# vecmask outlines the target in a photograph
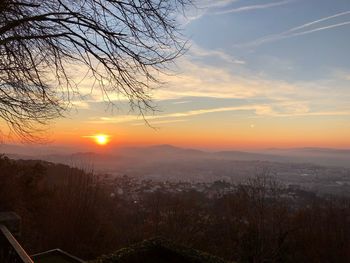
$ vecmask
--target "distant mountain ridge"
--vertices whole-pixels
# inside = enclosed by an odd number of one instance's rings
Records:
[[[279,162],[313,163],[320,165],[326,165],[350,167],[350,149],[339,149],[310,147],[298,148],[270,148],[265,150],[253,151],[239,151],[235,150],[213,151],[208,151],[196,149],[178,147],[168,144],[140,147],[125,147],[112,149],[105,153],[98,153],[89,151],[71,152],[67,152],[69,148],[52,148],[50,154],[50,147],[28,147],[16,145],[0,145],[0,153],[3,152],[16,159],[40,159],[53,162],[61,162],[67,164],[74,162],[79,162],[94,163],[98,165],[104,165],[107,167],[112,167],[118,165],[124,165],[147,164],[147,163],[180,160],[184,161],[205,159],[226,160],[260,161]]]
[[[178,182],[211,182],[222,180],[233,183],[243,182],[252,177],[262,174],[267,174],[277,178],[282,184],[304,187],[316,192],[344,194],[349,193],[350,185],[350,155],[347,151],[334,149],[327,150],[311,149],[266,150],[258,152],[238,151],[209,151],[183,148],[170,145],[155,145],[148,147],[132,147],[116,148],[104,153],[100,152],[80,151],[68,153],[48,154],[32,151],[30,155],[8,154],[9,158],[29,160],[43,160],[51,163],[62,164],[81,169],[87,172],[93,172],[103,176],[100,178],[111,178],[126,175],[143,180]]]

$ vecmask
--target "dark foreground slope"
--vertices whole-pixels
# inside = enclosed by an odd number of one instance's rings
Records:
[[[103,256],[96,260],[90,263],[137,263],[141,262],[146,263],[155,263],[153,262],[162,263],[223,263],[228,262],[219,258],[204,252],[182,246],[177,245],[171,241],[160,238],[153,238],[155,239],[150,239],[126,248],[121,249],[112,254],[105,256]]]
[[[0,161],[0,211],[15,211],[22,219],[22,234],[19,238],[19,242],[30,255],[55,248],[59,248],[84,260],[94,260],[103,254],[107,255],[113,252],[154,236],[161,236],[178,244],[203,251],[224,259],[239,262],[328,262],[347,263],[350,256],[350,199],[345,197],[321,196],[296,188],[288,188],[265,177],[259,177],[248,180],[243,184],[234,184],[222,181],[211,183],[167,182],[144,181],[126,176],[111,178],[101,177],[62,165],[58,165],[37,161],[15,161],[1,156]],[[173,255],[176,260],[185,255],[162,247],[158,250],[135,251],[128,255],[153,256]],[[129,250],[121,250],[115,256],[121,255]]]

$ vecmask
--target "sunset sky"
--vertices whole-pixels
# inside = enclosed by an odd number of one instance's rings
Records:
[[[159,110],[145,117],[154,128],[148,127],[140,116],[130,111],[126,100],[116,97],[115,100],[119,108],[112,111],[95,90],[93,94],[86,93],[83,100],[73,101],[75,107],[64,119],[60,119],[51,125],[48,134],[55,144],[92,145],[90,135],[103,133],[109,135],[110,145],[141,145],[166,143],[181,146],[207,148],[236,148],[243,149],[277,147],[302,147],[306,146],[350,148],[350,1],[346,0],[210,0],[198,2],[197,9],[188,10],[187,17],[179,16],[179,20],[189,41],[189,49],[185,55],[178,59],[171,75],[159,77],[167,83],[153,91],[154,102]],[[82,82],[82,90],[89,90],[89,80]],[[84,69],[73,68],[78,77]]]

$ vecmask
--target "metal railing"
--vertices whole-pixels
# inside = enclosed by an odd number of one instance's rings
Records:
[[[18,242],[5,225],[0,225],[0,262],[3,263],[34,263],[25,251]]]

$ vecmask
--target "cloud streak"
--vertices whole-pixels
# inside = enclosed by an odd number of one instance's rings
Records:
[[[350,14],[350,11],[346,11],[344,12],[338,13],[334,15],[328,16],[314,21],[306,23],[300,26],[296,27],[293,28],[289,30],[291,32],[299,30],[319,23],[325,21],[338,17]]]
[[[192,56],[197,57],[206,58],[204,57],[218,58],[227,63],[232,64],[232,63],[242,65],[246,64],[246,61],[242,60],[243,59],[238,59],[233,56],[228,54],[225,52],[221,50],[211,50],[205,49],[201,47],[195,43],[191,43],[191,48],[189,51],[189,52]]]
[[[220,8],[222,8],[228,5],[236,2],[240,0],[214,0],[216,1],[208,0],[203,0],[201,1],[197,1],[195,7],[187,11],[185,15],[179,15],[178,19],[180,23],[184,26],[185,26],[193,21],[198,19],[202,17],[208,13],[213,9]]]
[[[178,101],[171,103],[175,105],[180,104],[185,104],[193,102],[189,100],[185,100],[187,101]]]
[[[271,98],[289,97],[296,93],[297,86],[283,81],[269,80],[249,73],[245,74],[238,74],[235,71],[231,72],[231,68],[212,66],[205,64],[205,62],[193,62],[189,59],[183,58],[178,64],[181,71],[178,75],[172,76],[166,76],[162,81],[167,84],[153,92],[154,98],[158,100],[175,99],[186,97],[202,97],[225,98],[247,99],[261,96]]]
[[[214,12],[211,14],[218,15],[233,13],[236,13],[250,11],[264,9],[285,5],[291,2],[290,0],[286,0],[286,1],[275,2],[264,4],[251,5],[234,8],[227,10],[220,11]]]
[[[145,116],[145,119],[149,121],[150,120],[162,119],[171,118],[179,118],[195,116],[204,114],[221,112],[239,110],[248,110],[253,108],[244,106],[243,107],[237,106],[239,107],[223,107],[207,109],[193,110],[182,112],[178,112],[166,114],[156,115],[149,115]],[[109,117],[103,117],[96,119],[98,120],[92,120],[88,122],[92,123],[119,123],[137,121],[143,120],[141,116],[135,115],[121,115],[123,116]],[[169,121],[171,120],[166,120]]]
[[[145,112],[145,118],[150,124],[155,126],[164,124],[188,121],[197,116],[208,114],[217,114],[218,118],[226,112],[238,112],[242,116],[249,118],[277,117],[300,117],[323,116],[350,116],[350,110],[347,105],[348,97],[341,88],[335,89],[335,84],[340,76],[335,79],[327,79],[314,82],[289,82],[281,80],[271,79],[265,76],[244,73],[239,75],[229,67],[219,66],[211,66],[199,60],[192,61],[185,56],[179,62],[182,73],[177,75],[164,75],[166,84],[160,88],[153,91],[153,98],[158,102],[171,99],[171,103],[165,104],[165,112],[154,115]],[[143,117],[136,114],[123,114],[124,110],[122,109],[116,117],[95,117],[87,120],[88,123],[111,124],[127,123],[136,126],[145,124]],[[214,107],[222,99],[224,106]],[[94,105],[87,108],[85,104],[80,108],[95,109]],[[174,106],[177,104],[181,105],[188,103],[192,105]],[[193,100],[189,97],[198,97]],[[226,105],[231,102],[235,105]],[[101,102],[100,98],[95,102]],[[204,98],[202,103],[200,98]],[[342,94],[340,99],[339,94]]]
[[[185,26],[193,21],[198,19],[206,15],[220,15],[232,13],[249,12],[247,11],[261,10],[284,5],[289,3],[294,0],[285,0],[277,2],[272,2],[264,4],[260,4],[241,6],[236,7],[232,8],[228,8],[229,5],[234,4],[240,0],[221,0],[219,1],[203,1],[197,5],[199,6],[192,10],[185,16],[179,16],[180,23]]]
[[[175,119],[171,120],[165,120],[153,121],[149,123],[149,124],[153,126],[156,125],[170,124],[182,122],[186,122],[189,120],[187,119]],[[143,121],[142,122],[134,123],[133,122],[132,126],[143,126],[147,124]]]
[[[328,21],[332,19],[348,15],[350,14],[350,11],[345,11],[336,14],[315,20],[287,30],[283,32],[277,34],[273,34],[242,45],[237,46],[246,46],[251,47],[273,42],[289,38],[310,34],[321,31],[335,28],[345,26],[350,24],[350,21],[346,21],[322,26],[318,26],[319,24],[323,22]],[[317,26],[316,28],[312,28],[312,26]]]
[[[350,111],[310,111],[309,108],[302,105],[295,105],[291,107],[289,102],[286,107],[282,101],[282,103],[276,102],[278,103],[266,104],[258,104],[238,106],[222,107],[203,109],[180,112],[158,115],[145,116],[145,119],[152,125],[167,124],[188,121],[188,118],[207,114],[241,111],[251,112],[255,117],[263,116],[268,117],[300,117],[323,116],[350,116]],[[136,126],[145,125],[145,120],[136,115],[122,115],[124,116],[108,117],[109,118],[103,117],[88,121],[90,123],[106,124],[133,123],[130,125]]]

